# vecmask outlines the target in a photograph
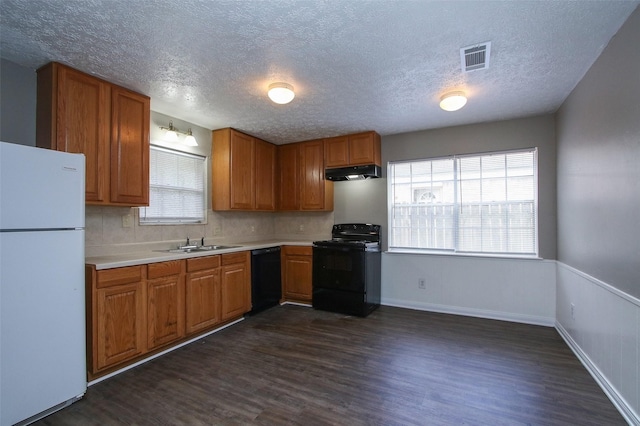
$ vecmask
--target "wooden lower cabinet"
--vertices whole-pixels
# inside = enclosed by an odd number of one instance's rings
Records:
[[[151,350],[182,338],[185,334],[184,315],[185,305],[184,301],[185,287],[185,261],[179,260],[152,264],[148,264],[147,283],[147,320],[148,324],[147,341],[147,349]]]
[[[221,289],[220,256],[208,256],[187,260],[186,295],[185,301],[186,315],[186,333],[191,334],[211,327],[221,322]]]
[[[250,251],[155,263],[151,264],[100,270],[91,265],[86,265],[87,322],[87,363],[89,381],[184,341],[196,335],[213,329],[220,324],[237,319],[251,309],[251,292]]]
[[[312,247],[302,246],[284,246],[281,251],[282,269],[283,297],[284,301],[288,301],[304,303],[312,303]]]
[[[87,357],[90,371],[98,371],[144,353],[146,349],[146,324],[144,310],[146,295],[145,296],[144,278],[145,268],[141,266],[136,266],[102,271],[89,270],[87,276],[92,277],[93,291],[93,298],[87,309],[91,314],[92,323],[90,329],[92,338],[86,342],[92,347],[91,356]]]
[[[222,255],[221,278],[222,295],[221,300],[221,315],[223,321],[240,316],[251,310],[251,278],[250,251]]]

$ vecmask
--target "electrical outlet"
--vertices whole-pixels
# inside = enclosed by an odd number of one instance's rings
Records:
[[[424,278],[420,278],[418,281],[418,288],[421,289],[426,289],[426,282]]]
[[[575,319],[575,304],[573,303],[570,304],[571,318],[574,319]]]
[[[300,224],[302,225],[299,225],[298,231],[299,233],[303,233],[304,231],[304,225]]]
[[[122,227],[125,228],[131,228],[133,225],[133,215],[131,214],[127,214],[122,216]]]
[[[250,233],[255,233],[256,229],[255,226],[251,226],[250,231],[252,232]]]
[[[214,235],[214,236],[218,236],[221,235],[221,230],[220,226],[216,226],[213,231]]]

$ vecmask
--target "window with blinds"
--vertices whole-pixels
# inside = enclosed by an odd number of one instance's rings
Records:
[[[390,222],[389,249],[411,249],[446,252],[498,254],[537,256],[538,250],[537,225],[537,149],[469,155],[404,162],[390,162],[388,166]]]
[[[206,212],[205,157],[172,150],[151,145],[150,156],[150,200],[149,207],[141,207],[139,212],[141,224],[168,224],[191,223],[206,223]]]

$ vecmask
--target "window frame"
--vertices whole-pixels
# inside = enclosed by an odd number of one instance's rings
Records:
[[[139,207],[138,216],[138,221],[139,225],[144,226],[169,225],[186,225],[184,224],[202,225],[207,224],[208,216],[207,212],[208,208],[208,186],[207,171],[209,167],[209,157],[189,152],[183,151],[160,145],[151,144],[150,149],[169,153],[195,159],[202,160],[203,174],[203,183],[202,196],[203,206],[201,219],[181,218],[176,218],[172,219],[162,218],[154,220],[144,220],[144,209],[148,208],[151,206]],[[152,165],[150,164],[150,182],[149,191],[154,186],[151,179]],[[151,193],[148,201],[151,205]]]
[[[392,161],[387,162],[387,188],[388,242],[388,253],[404,253],[480,257],[518,258],[529,259],[539,259],[539,158],[538,147],[529,147],[516,149],[471,153],[455,154],[443,156],[404,160]],[[462,204],[460,196],[460,182],[459,159],[470,158],[480,158],[484,156],[516,154],[519,153],[533,153],[533,234],[533,253],[482,251],[466,251],[460,249],[460,211]],[[450,159],[453,163],[454,200],[453,205],[453,219],[454,227],[453,248],[409,247],[393,246],[394,238],[394,230],[398,227],[394,227],[394,194],[395,177],[393,173],[393,167],[400,164],[412,164],[422,162],[431,162]],[[431,178],[430,183],[434,182]]]

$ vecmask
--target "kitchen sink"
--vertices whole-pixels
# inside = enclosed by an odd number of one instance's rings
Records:
[[[212,251],[228,249],[241,247],[242,246],[224,245],[208,245],[204,246],[185,246],[172,249],[158,250],[154,250],[157,252],[180,253],[202,252],[205,251]]]
[[[217,245],[209,245],[207,246],[198,246],[196,250],[194,251],[202,251],[219,250],[235,248],[241,247],[242,246],[237,246]]]

